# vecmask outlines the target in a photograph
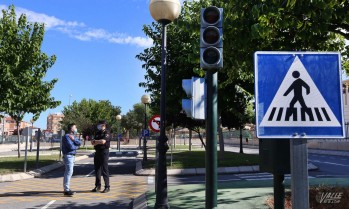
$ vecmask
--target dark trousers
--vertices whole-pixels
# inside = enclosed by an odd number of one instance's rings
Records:
[[[96,177],[95,186],[101,186],[101,176],[102,174],[105,183],[105,187],[110,187],[109,180],[109,171],[108,167],[109,151],[108,149],[104,150],[99,150],[95,152],[94,159],[95,175]]]

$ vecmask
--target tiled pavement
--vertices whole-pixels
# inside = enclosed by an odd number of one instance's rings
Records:
[[[108,202],[118,200],[129,200],[129,202],[147,191],[147,182],[145,177],[128,176],[124,175],[119,175],[110,177],[111,191],[108,193],[93,193],[89,191],[94,187],[94,176],[90,177],[73,177],[71,181],[71,190],[78,192],[72,197],[64,197],[62,191],[62,186],[63,178],[51,178],[47,179],[43,178],[37,179],[31,179],[6,183],[2,183],[0,191],[0,209],[7,204],[13,204],[15,202],[24,204],[29,203],[49,202],[55,199],[55,204],[65,204],[66,201],[72,202],[76,201],[88,203],[89,202]]]

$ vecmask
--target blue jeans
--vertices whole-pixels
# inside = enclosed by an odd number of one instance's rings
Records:
[[[76,156],[70,155],[63,155],[64,165],[65,163],[65,169],[63,183],[64,191],[69,191],[70,189],[70,180],[72,176],[73,172],[75,157]]]

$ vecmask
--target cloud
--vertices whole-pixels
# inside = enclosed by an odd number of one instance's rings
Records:
[[[88,27],[85,23],[76,21],[66,21],[58,18],[54,16],[49,16],[49,15],[28,10],[24,8],[17,7],[15,12],[19,15],[25,13],[29,22],[37,22],[44,23],[47,30],[54,30],[60,32],[80,41],[91,41],[100,40],[115,44],[125,44],[134,45],[138,47],[149,47],[153,45],[153,40],[149,38],[136,36],[136,37],[120,33],[114,32],[110,32],[103,29],[93,28]],[[0,10],[7,9],[8,6],[0,4]]]

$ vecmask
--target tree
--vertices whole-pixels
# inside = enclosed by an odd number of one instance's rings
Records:
[[[128,136],[130,131],[135,130],[137,134],[138,134],[140,130],[144,127],[144,111],[145,109],[144,104],[140,103],[136,103],[138,104],[133,105],[133,109],[128,111],[124,117],[123,115],[121,122],[121,126],[126,129]],[[151,110],[148,106],[147,108],[147,116],[148,118],[151,114]]]
[[[94,135],[96,130],[95,125],[101,120],[106,120],[107,123],[111,132],[115,131],[118,128],[116,120],[116,116],[121,113],[121,108],[118,106],[113,106],[109,100],[105,100],[97,101],[91,99],[87,100],[88,99],[84,99],[79,102],[74,101],[70,106],[65,106],[62,112],[64,115],[62,122],[63,127],[67,127],[69,123],[74,123],[77,125],[79,133],[81,133],[83,137]]]
[[[0,83],[1,87],[0,96],[0,112],[5,112],[15,119],[18,128],[20,123],[26,113],[31,113],[37,116],[43,111],[48,109],[57,107],[61,101],[55,101],[55,98],[51,97],[50,93],[58,79],[47,81],[43,80],[49,68],[55,63],[56,57],[53,55],[50,57],[41,51],[41,47],[45,33],[44,24],[28,22],[25,14],[23,14],[17,19],[14,6],[10,6],[8,10],[2,10],[2,17],[0,20]],[[18,134],[18,157],[20,157],[20,138]]]
[[[254,90],[253,55],[258,50],[272,51],[289,50],[339,51],[343,53],[343,66],[348,66],[347,51],[343,40],[347,38],[347,25],[349,16],[347,12],[348,2],[343,0],[339,1],[333,0],[320,1],[312,0],[299,1],[293,0],[273,0],[269,1],[251,0],[232,1],[218,0],[203,0],[199,1],[184,1],[180,17],[168,26],[167,34],[168,38],[167,70],[166,81],[167,87],[166,116],[168,125],[176,122],[181,110],[181,100],[185,95],[181,87],[181,80],[193,76],[199,76],[203,77],[205,72],[199,68],[200,9],[212,5],[224,8],[224,67],[219,71],[218,78],[219,85],[218,96],[218,110],[225,127],[238,127],[251,120],[250,116],[245,114],[248,107],[253,99]],[[142,67],[146,70],[145,82],[140,83],[140,87],[145,87],[147,92],[150,92],[153,99],[153,111],[158,111],[160,98],[161,40],[161,26],[156,22],[151,25],[144,25],[143,30],[146,35],[154,40],[154,45],[135,57],[144,63]],[[177,125],[187,125],[187,121],[178,121]],[[327,27],[321,27],[324,22]]]

